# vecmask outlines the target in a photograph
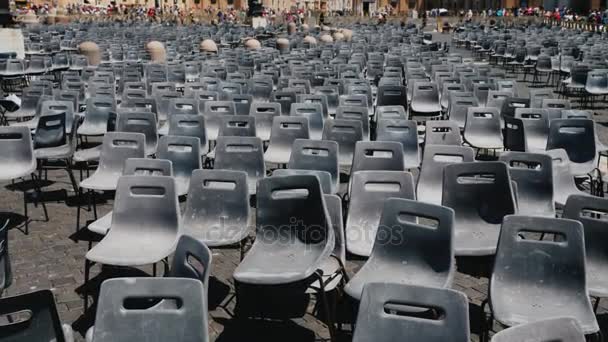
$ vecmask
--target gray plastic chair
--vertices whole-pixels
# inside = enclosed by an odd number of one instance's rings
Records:
[[[565,149],[570,160],[571,173],[576,176],[585,175],[593,170],[597,164],[598,155],[596,151],[595,133],[595,129],[593,121],[588,119],[556,119],[550,121],[549,133],[546,150],[559,149]]]
[[[353,156],[353,164],[351,168],[351,174],[360,171],[384,170],[385,171],[404,171],[403,147],[401,143],[390,141],[358,141],[355,146],[355,150]]]
[[[449,120],[458,123],[459,128],[464,129],[469,107],[478,107],[479,105],[477,99],[473,96],[451,96],[448,111]]]
[[[98,168],[91,176],[80,183],[80,187],[86,189],[103,191],[116,189],[118,181],[122,174],[125,161],[130,158],[145,158],[144,150],[145,140],[144,134],[140,133],[114,132],[109,132],[104,135]]]
[[[30,131],[27,127],[0,127],[0,165],[4,165],[0,169],[0,180],[7,181],[30,176],[36,169],[36,161],[33,150],[33,144]]]
[[[40,96],[44,94],[43,90],[39,88],[24,88],[22,91],[21,104],[17,110],[13,111],[7,111],[2,115],[8,119],[21,119],[34,116],[35,115]]]
[[[119,112],[116,125],[116,131],[119,132],[142,133],[145,137],[145,153],[147,156],[155,154],[158,146],[158,135],[156,121],[156,117],[154,113],[146,112]]]
[[[510,177],[517,185],[516,189],[519,215],[555,217],[553,174],[552,162],[551,157],[545,154],[539,154],[520,152],[504,152],[498,159],[504,162],[508,165]]]
[[[432,145],[449,145],[462,146],[462,138],[460,133],[460,129],[457,122],[450,120],[437,120],[435,121],[427,121],[425,131],[425,146]]]
[[[293,103],[291,106],[290,116],[299,116],[304,117],[308,119],[309,127],[309,131],[310,139],[316,140],[320,140],[322,136],[324,123],[323,112],[322,106],[319,104]]]
[[[407,90],[405,86],[397,85],[380,85],[377,90],[376,105],[379,106],[386,106],[388,105],[393,106],[400,105],[407,109]]]
[[[500,162],[468,162],[448,165],[444,168],[442,205],[454,209],[455,215],[455,239],[454,248],[457,256],[485,256],[495,254],[502,218],[506,215],[516,214],[517,210],[514,193],[506,163]]]
[[[88,305],[88,296],[86,292],[88,285],[90,269],[93,263],[117,266],[138,266],[158,263],[169,256],[174,250],[181,232],[181,219],[174,178],[163,176],[123,176],[119,179],[114,203],[111,227],[105,237],[86,254],[85,267],[85,310]],[[97,325],[96,334],[100,331]]]
[[[323,111],[323,118],[325,119],[329,118],[329,114],[328,103],[326,95],[320,94],[298,94],[296,97],[298,103],[311,104],[321,104]]]
[[[246,172],[249,194],[256,194],[257,184],[259,180],[265,177],[266,170],[264,160],[262,140],[256,137],[233,137],[225,136],[223,137],[218,137],[215,153],[214,169],[221,170],[227,170],[242,171]]]
[[[370,341],[387,342],[402,340],[412,341],[441,342],[447,341],[456,342],[468,342],[470,338],[468,303],[466,295],[455,290],[399,284],[383,283],[368,284],[364,289],[361,298],[360,307],[353,338],[353,342],[366,342]],[[431,317],[418,317],[419,310],[412,311],[412,307],[434,313]]]
[[[396,119],[407,120],[408,118],[404,106],[376,106],[376,122],[385,119]]]
[[[514,96],[512,91],[502,91],[490,90],[488,93],[486,107],[491,107],[495,108],[502,109],[503,102],[508,98]]]
[[[158,130],[160,135],[167,135],[169,128],[169,123],[171,120],[171,116],[180,114],[195,115],[199,115],[199,105],[196,99],[188,98],[171,98],[167,100],[166,115],[166,120],[163,124]]]
[[[176,114],[169,117],[169,127],[168,134],[175,136],[182,136],[195,137],[199,139],[200,143],[199,149],[201,156],[206,155],[209,151],[209,144],[208,142],[204,117],[201,115]]]
[[[251,106],[249,115],[255,117],[256,129],[256,135],[264,141],[269,141],[271,133],[272,125],[275,116],[281,115],[281,105],[278,103],[263,102],[261,103],[254,102]]]
[[[330,140],[338,143],[338,160],[341,171],[349,172],[353,162],[353,157],[356,143],[363,140],[363,133],[361,121],[357,120],[346,120],[336,119],[334,120],[330,120],[324,125],[323,140]]]
[[[252,220],[249,207],[249,194],[247,182],[247,173],[243,171],[237,171],[217,169],[218,170],[195,170],[192,174],[182,225],[183,232],[203,242],[210,247],[234,245],[246,238],[251,230]]]
[[[454,212],[448,208],[405,199],[391,198],[385,201],[375,240],[370,257],[363,266],[348,283],[345,287],[345,291],[350,297],[360,300],[366,284],[379,282],[425,286],[439,288],[446,288],[451,286],[455,272],[454,250],[452,245]]]
[[[248,253],[233,273],[234,279],[240,283],[260,285],[276,285],[287,284],[307,279],[315,275],[321,264],[333,251],[335,240],[330,218],[317,177],[312,175],[297,175],[285,177],[271,177],[260,180],[257,196],[256,214],[257,238]],[[300,223],[295,226],[291,223],[295,221]],[[273,256],[271,260],[267,259],[269,255]],[[314,237],[311,231],[314,227]]]
[[[501,116],[507,116],[514,117],[515,113],[518,108],[530,108],[530,98],[523,98],[509,97],[504,100],[502,104],[501,111]]]
[[[367,107],[359,106],[341,106],[336,109],[335,119],[342,120],[357,120],[361,121],[363,132],[363,136],[364,140],[370,140],[370,132],[369,113]]]
[[[451,83],[453,82],[448,83],[444,82],[442,86],[442,90],[440,102],[442,109],[446,109],[449,107],[449,103],[451,96],[452,92],[462,92],[466,91],[465,86],[464,84],[456,83]]]
[[[265,162],[273,164],[287,164],[290,158],[293,142],[297,139],[309,139],[309,126],[307,117],[291,116],[278,116],[273,119],[273,124],[271,132],[270,141],[267,149],[264,155]]]
[[[519,342],[523,341],[530,342],[585,342],[586,340],[579,324],[575,319],[568,317],[556,318],[541,320],[530,323],[518,325],[501,331],[497,333],[492,337],[491,342]]]
[[[436,82],[416,82],[413,87],[413,95],[410,106],[415,115],[426,116],[440,116],[442,109],[439,97],[439,93]]]
[[[421,162],[419,145],[418,142],[417,125],[416,121],[397,119],[382,119],[377,122],[376,135],[376,141],[393,141],[402,143],[404,164],[405,169],[410,169],[419,167]]]
[[[236,110],[235,114],[240,115],[249,115],[250,110],[253,100],[253,96],[248,94],[230,94],[227,99],[235,103],[235,110]]]
[[[563,218],[575,220],[582,223],[584,233],[587,288],[591,296],[598,298],[595,305],[596,312],[600,298],[608,297],[607,275],[606,270],[608,266],[605,241],[606,237],[606,221],[604,221],[605,216],[608,211],[608,201],[607,199],[585,195],[571,195],[568,198],[563,211]]]
[[[179,336],[181,341],[204,342],[209,341],[207,322],[208,318],[206,294],[204,286],[198,279],[180,278],[120,278],[107,280],[101,285],[92,342],[124,342],[152,338],[159,341],[167,341]],[[148,298],[176,300],[182,305],[178,308],[149,309],[147,310],[125,308],[125,301],[132,298]]]
[[[515,117],[521,120],[523,126],[524,134],[525,150],[528,152],[540,152],[545,151],[546,147],[549,130],[549,115],[546,109],[532,108],[517,108],[515,112]]]
[[[108,122],[110,115],[110,113],[116,110],[116,103],[115,99],[108,97],[92,97],[86,100],[86,110],[83,122],[81,124],[78,128],[77,132],[79,135],[90,136],[102,135],[107,132]]]
[[[569,100],[559,99],[544,99],[542,102],[542,106],[548,113],[549,120],[558,119],[562,118],[562,111],[571,109],[571,104]]]
[[[273,91],[270,98],[270,102],[280,103],[281,107],[281,112],[285,114],[290,113],[291,104],[296,102],[296,95],[294,92],[280,91]]]
[[[385,200],[392,197],[410,199],[415,199],[413,178],[410,173],[399,171],[359,171],[352,175],[350,195],[350,202],[345,226],[346,246],[350,253],[361,256],[370,256],[375,240]]]
[[[553,175],[554,199],[557,207],[563,207],[565,204],[569,196],[574,195],[588,195],[588,194],[578,189],[575,183],[573,175],[570,168],[571,163],[567,153],[564,149],[555,149],[544,152],[552,157]]]
[[[161,159],[137,158],[130,158],[125,161],[122,175],[153,176],[166,176],[173,177],[172,161]],[[106,235],[111,226],[112,218],[112,210],[100,218],[90,223],[87,227],[88,230],[101,235]]]
[[[191,176],[193,171],[198,169],[202,169],[200,154],[200,141],[197,137],[177,136],[163,136],[159,141],[157,156],[160,159],[171,160],[173,167],[173,174],[176,185],[176,191],[179,196],[186,195],[189,189]]]
[[[217,140],[219,133],[219,128],[222,116],[229,115],[235,115],[236,111],[235,104],[229,101],[207,101],[204,105],[203,117],[205,117],[205,121],[208,137],[208,139],[212,141]]]
[[[550,318],[571,317],[577,320],[585,334],[595,334],[600,330],[588,296],[585,275],[585,248],[583,238],[583,227],[581,223],[573,220],[512,215],[504,218],[494,264],[494,269],[490,282],[489,301],[494,319],[506,326],[515,326]],[[556,241],[523,239],[519,235],[526,232],[555,234]]]
[[[544,100],[547,99],[554,99],[555,97],[555,93],[554,95],[553,89],[530,89],[530,107],[533,108],[541,108]]]
[[[292,146],[292,151],[288,165],[288,169],[323,171],[329,173],[331,178],[330,180],[331,188],[330,193],[334,194],[338,192],[339,188],[340,180],[338,158],[338,143],[334,141],[324,140],[316,141],[318,140],[296,139]]]
[[[423,159],[417,186],[417,197],[419,201],[439,205],[442,203],[443,191],[442,185],[445,166],[456,163],[473,162],[475,157],[475,152],[472,148],[463,146],[439,145],[426,145],[424,150]]]
[[[503,149],[503,140],[500,114],[497,108],[479,107],[469,107],[467,113],[463,136],[464,136],[465,141],[473,147],[483,149]]]

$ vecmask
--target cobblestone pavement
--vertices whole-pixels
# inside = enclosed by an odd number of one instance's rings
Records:
[[[41,289],[51,289],[55,295],[61,319],[65,323],[70,323],[77,332],[77,340],[81,341],[84,334],[93,321],[93,309],[83,312],[82,288],[83,280],[84,258],[88,246],[85,234],[76,234],[76,200],[65,172],[58,170],[49,172],[48,176],[49,182],[44,185],[44,196],[50,219],[45,223],[42,210],[30,204],[30,217],[32,221],[29,235],[25,235],[22,229],[23,215],[23,193],[18,190],[29,184],[18,183],[12,184],[8,183],[0,184],[0,219],[7,218],[11,220],[11,229],[9,233],[9,245],[14,277],[12,286],[5,292],[4,297]],[[325,340],[329,337],[325,325],[312,314],[314,307],[310,303],[306,315],[286,322],[253,320],[248,321],[231,319],[235,302],[232,274],[239,261],[239,251],[235,249],[218,249],[213,251],[212,278],[210,282],[209,297],[210,316],[209,330],[212,340],[223,341],[255,340],[260,341],[302,341]],[[488,278],[458,273],[455,278],[454,288],[467,294],[470,304],[472,337],[476,342],[479,326],[480,304],[488,295]],[[138,270],[110,270],[101,275],[97,266],[92,271],[93,283],[98,283],[107,273],[113,276],[136,275],[142,271],[151,274],[151,267]],[[606,113],[602,111],[596,117],[601,138],[606,144],[606,129],[603,124],[608,122]],[[100,216],[112,209],[111,196],[106,196],[98,206]],[[260,293],[253,296],[263,301],[288,306],[288,302]],[[605,313],[608,307],[608,300],[600,308],[599,320],[604,331],[608,328]],[[352,316],[349,303],[344,303],[339,311],[342,318],[346,321]],[[347,267],[351,276],[361,265],[362,261],[349,261]],[[349,325],[344,325],[344,331],[339,334],[340,340],[350,341]],[[470,263],[459,259],[459,269],[469,268],[476,269],[478,265],[466,265]],[[84,212],[85,218],[92,219],[92,212]],[[528,90],[522,86],[523,96]]]

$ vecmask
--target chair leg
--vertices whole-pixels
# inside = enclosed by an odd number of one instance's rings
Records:
[[[35,205],[37,205],[39,200],[44,212],[45,220],[47,223],[49,220],[48,211],[46,205],[42,199],[42,192],[40,184],[34,173],[31,174],[31,175],[34,186],[34,187],[36,194],[35,201]]]
[[[330,312],[327,295],[325,291],[325,285],[323,281],[322,276],[319,272],[315,272],[317,278],[320,285],[317,292],[320,298],[319,298],[322,302],[323,309],[325,313],[328,329],[330,334],[330,338],[332,342],[336,342],[336,335],[334,323],[334,319],[332,313]]]
[[[597,297],[595,302],[594,305],[594,313],[598,314],[597,313],[597,312],[601,298],[599,297]]]
[[[65,160],[66,166],[66,171],[68,174],[74,190],[74,193],[77,194],[78,192],[78,188],[75,177],[74,176],[72,168],[72,163],[71,159],[67,159]]]
[[[91,261],[85,258],[84,280],[83,290],[84,304],[84,310],[82,310],[86,313],[88,306],[88,283],[90,275],[90,269],[92,265]]]

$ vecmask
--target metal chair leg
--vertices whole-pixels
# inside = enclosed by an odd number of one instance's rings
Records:
[[[336,335],[334,322],[335,322],[333,316],[330,311],[326,292],[325,291],[325,285],[322,278],[322,274],[317,271],[315,273],[320,284],[319,288],[317,292],[322,302],[323,309],[325,313],[328,329],[330,334],[330,338],[332,342],[336,342]]]

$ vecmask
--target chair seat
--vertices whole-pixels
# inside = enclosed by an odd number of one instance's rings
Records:
[[[97,233],[97,234],[106,235],[108,231],[110,228],[112,220],[112,211],[111,211],[98,219],[89,224],[87,228],[91,231]]]
[[[35,130],[38,125],[39,119],[40,118],[34,117],[33,118],[27,121],[17,122],[11,122],[9,125],[13,127],[26,127],[31,130]]]
[[[107,125],[100,125],[90,124],[86,122],[88,121],[84,121],[82,125],[78,128],[77,132],[79,135],[92,136],[104,135],[107,131]]]
[[[236,244],[240,242],[248,236],[253,223],[251,216],[245,219],[228,217],[218,217],[216,222],[209,222],[208,220],[204,222],[198,221],[193,221],[188,225],[184,224],[182,228],[184,233],[204,242],[206,246],[213,247],[228,246]]]
[[[104,191],[116,190],[119,178],[122,176],[122,172],[101,172],[97,171],[90,177],[84,180],[80,183],[80,187],[86,189]]]
[[[107,265],[122,266],[139,266],[157,263],[174,252],[177,242],[178,236],[166,231],[158,232],[155,234],[146,233],[135,237],[130,234],[119,229],[115,230],[86,253],[86,258],[91,261]]]
[[[325,292],[331,291],[337,287],[340,283],[342,279],[341,266],[339,261],[332,255],[323,261],[320,270],[323,274],[322,277],[324,284],[324,288]],[[320,289],[320,285],[318,279],[312,283],[306,293],[313,293]]]
[[[454,244],[455,254],[458,256],[476,256],[493,255],[496,251],[500,230],[500,224],[482,224],[475,222],[458,222],[455,228],[455,237]]]
[[[3,114],[7,118],[18,118],[33,117],[35,114],[35,110],[34,110],[19,108],[18,110],[11,112],[8,111]]]
[[[0,180],[4,181],[11,180],[23,177],[27,177],[31,175],[36,169],[36,161],[32,160],[31,164],[27,165],[3,165],[0,169]]]
[[[412,110],[417,113],[437,113],[441,112],[442,108],[440,103],[425,103],[421,104],[416,102],[412,102],[411,107]]]
[[[288,164],[291,154],[291,150],[274,147],[270,145],[264,154],[264,161],[268,163],[277,164]]]
[[[498,303],[493,295],[492,300],[492,311],[496,320],[502,324],[509,326],[514,326],[532,322],[543,319],[563,317],[572,317],[577,320],[585,334],[592,334],[598,331],[599,327],[586,292],[581,292],[574,296],[570,293],[557,298],[551,297],[549,292],[546,287],[540,285],[534,289],[523,289],[515,287],[511,289],[503,289],[500,297],[509,298]]]
[[[65,159],[70,158],[73,154],[72,145],[70,143],[55,147],[41,148],[34,150],[34,154],[36,159]]]
[[[99,145],[94,147],[75,151],[73,158],[74,162],[86,162],[95,161],[99,160],[101,152],[101,145]]]
[[[490,149],[500,149],[504,147],[503,140],[499,136],[491,135],[467,135],[465,131],[465,140],[472,146],[477,148]]]

